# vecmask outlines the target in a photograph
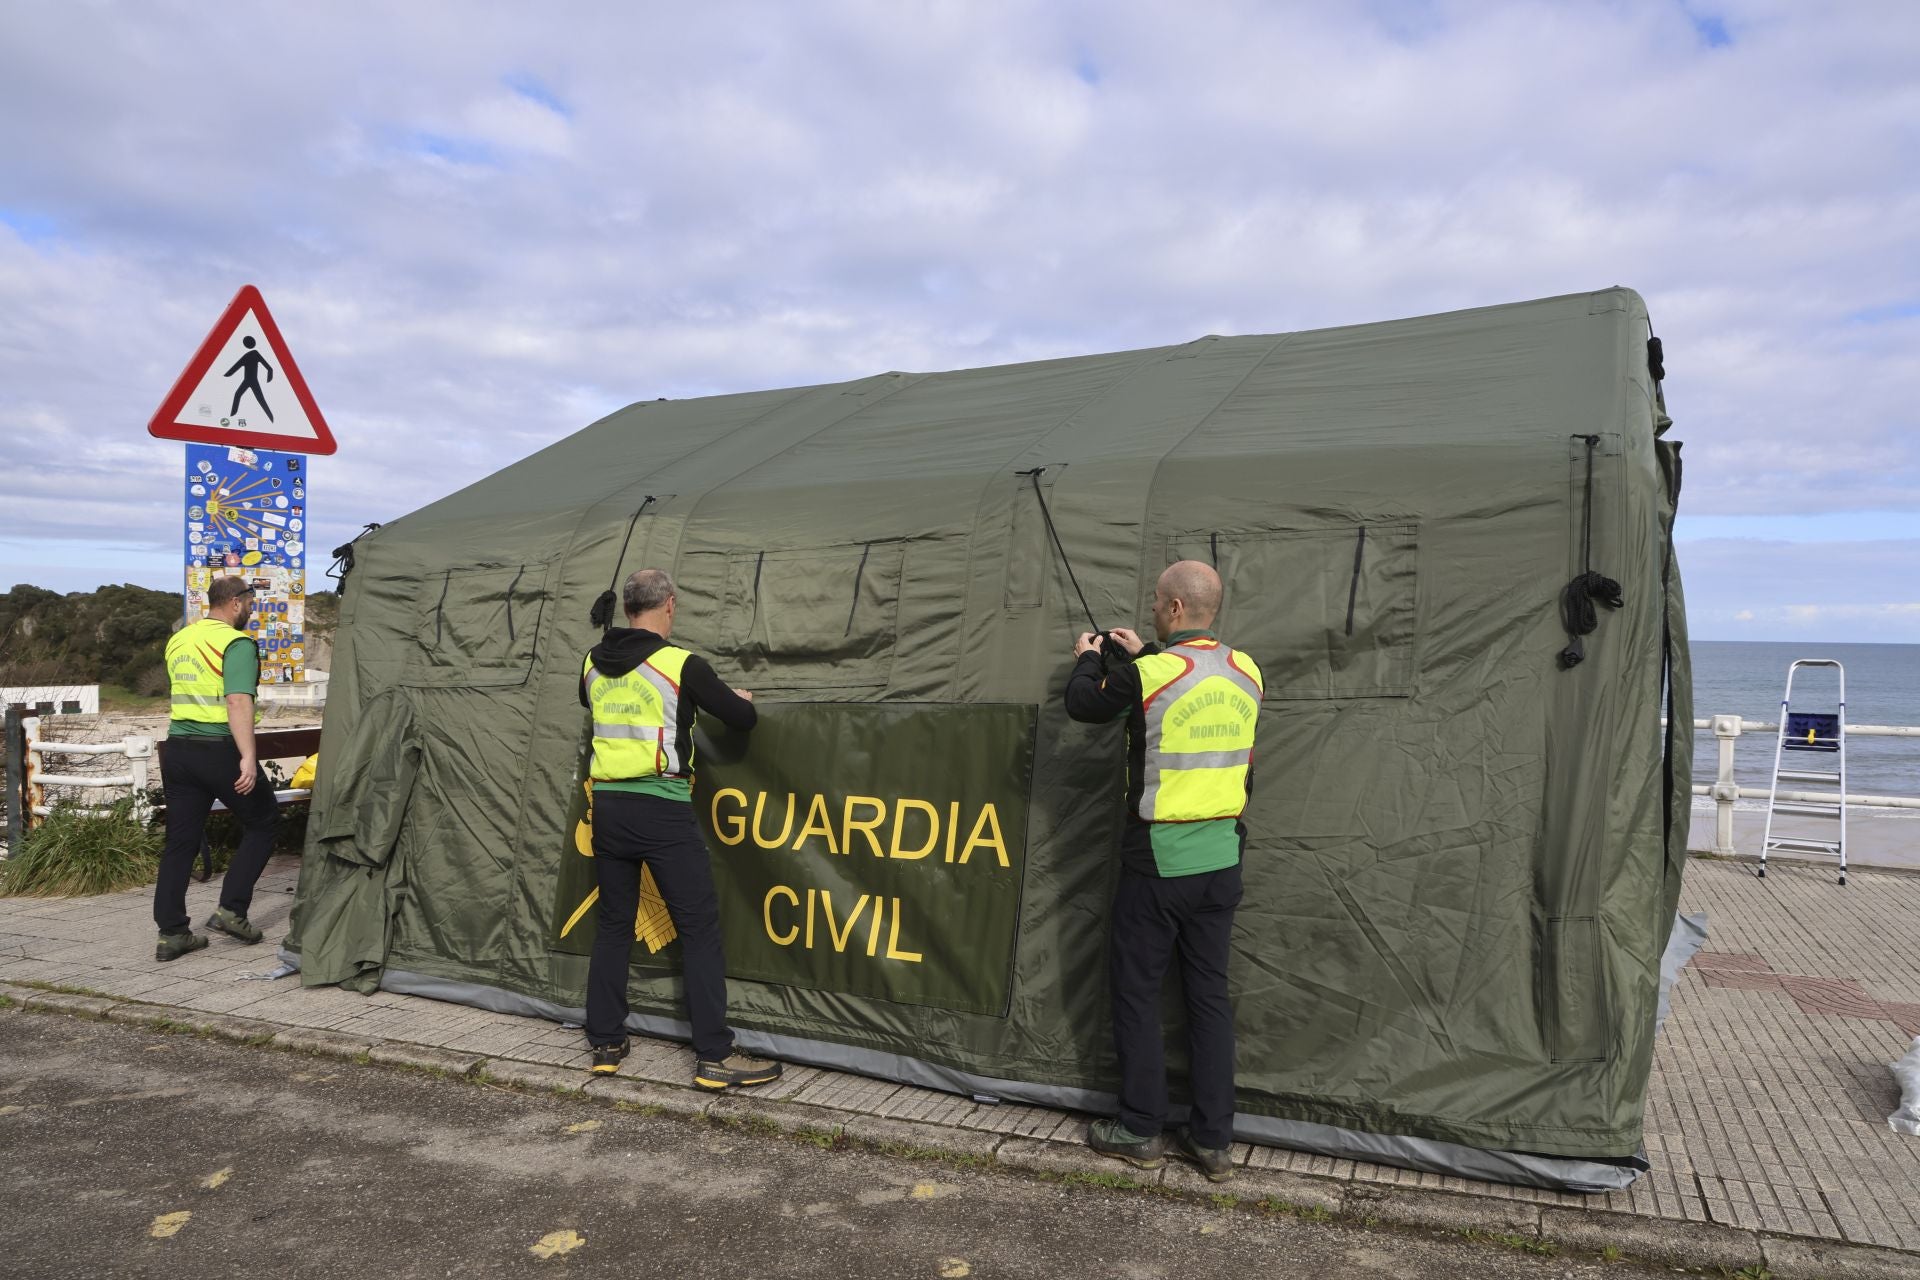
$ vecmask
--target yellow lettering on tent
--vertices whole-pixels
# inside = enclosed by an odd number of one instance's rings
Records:
[[[809,837],[816,834],[825,836],[829,852],[837,854],[842,852],[828,814],[824,796],[816,794],[812,798],[805,821],[792,847],[796,852],[802,847]]]
[[[755,797],[752,832],[755,845],[764,849],[778,849],[784,847],[794,819],[795,797],[792,793],[787,793],[785,815],[779,835],[769,839],[762,834],[762,814],[767,798],[767,793],[761,792]]]
[[[712,803],[712,821],[716,838],[730,846],[736,846],[744,842],[746,835],[745,815],[747,796],[742,790],[728,787],[715,791]],[[730,815],[724,822],[720,810],[722,800],[729,798],[737,801],[740,807],[740,813]]]
[[[874,856],[881,857],[885,856],[879,840],[874,833],[886,821],[887,807],[885,801],[874,797],[850,795],[845,798],[843,809],[843,824],[841,844],[844,852],[850,855],[852,848],[852,836],[856,831],[864,836]],[[871,817],[857,822],[853,814],[857,805],[871,809]]]
[[[950,803],[946,842],[944,856],[944,862],[951,864],[955,859],[955,848],[957,837],[957,830],[959,823],[959,801],[954,801]]]
[[[894,897],[890,937],[886,953],[887,959],[918,963],[922,961],[922,954],[918,952],[901,951],[899,947],[901,922],[901,900]]]
[[[775,885],[768,892],[763,902],[763,918],[768,938],[778,945],[788,946],[800,935],[800,929],[798,925],[791,926],[784,936],[776,933],[772,918],[773,901],[777,894],[788,898],[796,909],[800,903],[800,898],[794,890],[784,885]]]
[[[876,956],[881,923],[884,912],[885,899],[876,898],[874,911],[871,918],[866,953],[870,957]]]
[[[818,890],[810,887],[807,891],[804,947],[809,950],[813,948],[815,935],[814,924],[814,908]]]
[[[989,802],[984,806],[958,859],[960,865],[965,865],[976,847],[992,848],[1000,866],[1004,868],[1010,867],[1010,861],[1000,828],[995,805]],[[984,838],[982,831],[990,832]]]
[[[926,857],[938,843],[941,825],[938,810],[931,804],[919,799],[903,798],[896,802],[888,856],[895,859],[914,860]],[[925,813],[929,824],[926,842],[917,848],[909,850],[902,845],[908,812]]]
[[[829,935],[836,952],[843,952],[852,934],[854,926],[871,900],[871,895],[862,894],[858,899],[842,930],[835,922],[832,893],[822,889],[820,897]]]

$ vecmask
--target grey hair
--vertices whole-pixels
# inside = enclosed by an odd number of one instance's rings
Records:
[[[663,570],[647,568],[634,571],[625,581],[622,600],[625,612],[630,618],[659,608],[675,595],[675,586],[669,574]]]

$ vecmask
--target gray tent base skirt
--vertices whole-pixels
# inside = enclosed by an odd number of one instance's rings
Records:
[[[1352,1130],[1308,1122],[1242,1114],[1235,1118],[1235,1137],[1242,1141],[1435,1173],[1573,1193],[1603,1193],[1627,1188],[1650,1167],[1643,1153],[1617,1163],[1487,1149],[1413,1137]],[[1115,1112],[1112,1093],[981,1076],[902,1055],[786,1035],[740,1030],[735,1037],[743,1048],[787,1061],[966,1095],[984,1102],[1006,1101],[1105,1115]],[[383,973],[379,988],[516,1015],[577,1024],[583,1021],[584,1010],[488,986],[388,968]],[[1706,939],[1705,916],[1677,916],[1662,963],[1659,1019],[1664,1024],[1671,984]],[[688,1023],[654,1015],[630,1014],[627,1029],[647,1036],[685,1041],[691,1037]],[[299,956],[282,948],[281,960],[298,967]]]

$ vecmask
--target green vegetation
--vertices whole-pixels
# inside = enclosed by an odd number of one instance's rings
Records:
[[[0,897],[54,897],[85,896],[115,892],[154,881],[164,836],[135,813],[132,797],[116,802],[105,815],[90,814],[68,805],[58,805],[42,823],[27,834],[9,859],[0,863]]]
[[[60,593],[22,583],[0,595],[0,685],[100,684],[103,711],[163,712],[167,683],[163,659],[165,644],[182,617],[183,598],[180,592],[155,590],[130,584],[103,586],[92,592]],[[317,592],[306,596],[307,628],[325,650],[337,620],[338,600],[333,592]]]

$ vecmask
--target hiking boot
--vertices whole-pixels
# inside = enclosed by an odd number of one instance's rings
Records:
[[[218,908],[206,921],[204,927],[211,931],[217,931],[246,944],[260,943],[264,935],[262,930],[255,926],[245,917],[225,908]]]
[[[625,1038],[614,1044],[593,1046],[590,1072],[597,1074],[614,1074],[630,1050],[630,1040]]]
[[[712,1091],[720,1091],[730,1087],[742,1087],[763,1084],[779,1079],[782,1074],[782,1064],[773,1060],[760,1058],[734,1051],[722,1060],[697,1060],[692,1082],[699,1088]]]
[[[1116,1158],[1143,1169],[1158,1169],[1164,1165],[1166,1144],[1164,1134],[1143,1138],[1126,1129],[1118,1119],[1097,1120],[1090,1126],[1088,1143],[1096,1151]]]
[[[158,962],[168,962],[194,951],[207,947],[210,943],[207,937],[189,931],[180,933],[160,933],[154,959]]]
[[[1231,1179],[1234,1173],[1230,1147],[1212,1148],[1200,1146],[1194,1139],[1189,1128],[1182,1126],[1177,1132],[1178,1145],[1182,1154],[1196,1164],[1210,1182],[1220,1183]]]

